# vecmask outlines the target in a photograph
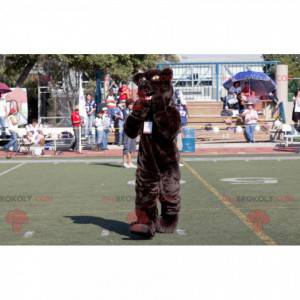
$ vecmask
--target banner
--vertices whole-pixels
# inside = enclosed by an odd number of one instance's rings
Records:
[[[11,88],[12,91],[8,93],[2,95],[2,97],[0,103],[0,111],[6,116],[7,116],[12,108],[14,108],[17,112],[19,123],[19,125],[24,125],[28,123],[28,105],[27,92],[26,88]],[[4,113],[3,112],[4,109]]]
[[[80,75],[79,86],[79,103],[78,101],[79,109],[79,113],[82,119],[83,117],[84,121],[87,117],[87,115],[85,105],[85,101],[84,90],[82,84],[82,75]]]

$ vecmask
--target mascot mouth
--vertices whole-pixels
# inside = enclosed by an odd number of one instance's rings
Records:
[[[139,89],[138,93],[140,97],[147,100],[151,100],[152,96],[155,93],[152,90],[143,88],[139,88]]]

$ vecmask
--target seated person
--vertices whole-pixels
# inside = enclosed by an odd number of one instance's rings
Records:
[[[242,92],[241,90],[242,95],[247,97],[251,96],[251,93],[250,86],[249,82],[245,82],[243,87]]]
[[[240,93],[237,97],[238,99],[238,109],[240,114],[244,112],[246,104],[247,104],[247,100],[246,96],[245,96],[241,94]]]
[[[226,97],[221,97],[221,99],[223,102],[223,109],[228,109],[231,107],[228,107],[238,103],[237,94],[238,96],[241,92],[240,82],[238,81],[233,83],[233,86],[231,86]]]
[[[271,100],[273,104],[277,105],[279,101],[279,100],[276,94],[276,91],[275,90],[269,93],[269,94],[265,96],[265,99]]]
[[[31,124],[27,125],[26,128],[26,137],[29,142],[30,140],[32,144],[37,145],[43,147],[45,143],[45,137],[44,137],[42,125],[37,122],[37,120],[33,119]]]

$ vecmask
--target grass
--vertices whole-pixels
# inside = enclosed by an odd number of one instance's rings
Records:
[[[28,163],[0,177],[0,244],[5,245],[261,245],[265,244],[255,226],[249,221],[250,226],[241,221],[241,217],[232,212],[209,188],[215,189],[221,196],[226,197],[234,207],[238,209],[247,220],[250,212],[261,211],[270,218],[260,229],[278,244],[300,244],[300,230],[298,222],[300,215],[299,205],[300,191],[297,175],[300,164],[300,160],[284,161],[219,161],[215,162],[201,161],[188,162],[189,166],[207,182],[207,187],[186,167],[182,167],[182,207],[178,232],[170,235],[158,234],[151,240],[140,240],[128,232],[128,214],[134,210],[134,186],[127,183],[135,178],[135,170],[121,168],[115,163],[53,163]],[[231,177],[270,177],[278,179],[278,184],[249,184],[237,185],[221,181],[221,179]],[[7,214],[17,209],[25,213],[29,221],[23,224],[18,232],[6,219]],[[17,164],[0,164],[0,173],[16,165]]]

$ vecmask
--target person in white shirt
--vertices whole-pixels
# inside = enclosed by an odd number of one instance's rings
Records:
[[[8,129],[10,133],[10,139],[8,143],[3,147],[5,151],[9,151],[10,147],[13,147],[13,151],[16,152],[17,152],[18,148],[18,139],[17,141],[18,135],[18,126],[17,111],[13,108],[12,108],[9,113],[7,119]]]
[[[242,114],[242,115],[244,118],[245,128],[245,132],[246,138],[249,143],[254,143],[254,136],[255,128],[257,124],[258,116],[257,112],[254,108],[254,103],[253,103],[250,101],[246,102],[247,108]]]
[[[298,127],[299,127],[300,123],[300,90],[297,90],[293,98],[294,104],[293,114],[293,118],[292,118],[295,123],[295,126]]]
[[[94,123],[94,125],[96,129],[96,138],[98,149],[99,151],[103,151],[108,149],[107,146],[108,135],[110,130],[111,125],[111,121],[109,115],[108,117],[107,108],[103,107],[99,113],[98,113]]]
[[[29,140],[31,140],[34,145],[44,146],[45,142],[45,138],[43,132],[42,124],[40,124],[36,121],[38,120],[33,119],[31,124],[27,125],[26,128],[27,136]]]
[[[5,99],[1,97],[1,92],[0,94],[0,121],[1,135],[3,135],[4,136],[6,132],[6,130],[5,130],[7,126],[6,123],[6,101]]]

